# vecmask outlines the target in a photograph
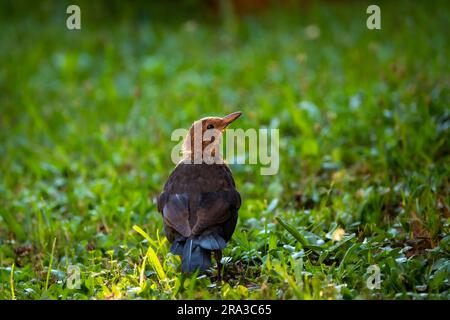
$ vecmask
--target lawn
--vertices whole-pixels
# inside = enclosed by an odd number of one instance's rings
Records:
[[[278,8],[239,17],[226,9],[214,14],[193,0],[171,8],[153,5],[126,6],[120,2],[80,1],[82,30],[69,31],[66,27],[66,6],[72,2],[44,1],[34,4],[2,0],[0,16],[0,299],[450,299],[450,144],[449,139],[450,117],[450,4],[446,1],[380,1],[382,30],[368,30],[366,25],[368,1],[312,2],[294,8]],[[180,257],[171,254],[155,201],[173,166],[170,153],[176,142],[170,139],[173,129],[189,127],[193,121],[209,115],[223,116],[239,109],[244,115],[232,125],[243,129],[277,128],[280,134],[280,166],[277,175],[260,175],[260,165],[230,165],[242,200],[237,229],[224,252],[225,280],[217,282],[214,269],[204,275],[180,275]],[[381,283],[375,282],[378,270]]]

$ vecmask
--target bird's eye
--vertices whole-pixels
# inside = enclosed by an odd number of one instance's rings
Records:
[[[207,129],[213,129],[214,127],[214,125],[212,124],[208,124]]]

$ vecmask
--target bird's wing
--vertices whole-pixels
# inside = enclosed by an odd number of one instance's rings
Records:
[[[167,198],[168,200],[169,193],[168,193],[164,191],[158,196],[157,201],[157,208],[159,213],[163,214],[163,209],[166,203],[167,203]]]
[[[165,227],[170,231],[174,230],[182,236],[187,237],[194,235],[195,236],[216,231],[226,239],[230,238],[236,224],[237,218],[237,212],[241,204],[241,198],[235,187],[234,181],[230,169],[225,165],[195,165],[179,164],[173,171],[166,182],[163,192],[158,199],[158,209],[163,215]]]
[[[199,235],[219,225],[223,224],[233,218],[240,205],[240,197],[238,192],[233,189],[227,190],[214,192],[202,193],[196,212],[196,222],[192,228],[192,234]]]
[[[187,194],[169,194],[162,209],[162,212],[165,226],[173,229],[181,235],[188,238],[191,234],[191,228],[189,224],[189,198]]]

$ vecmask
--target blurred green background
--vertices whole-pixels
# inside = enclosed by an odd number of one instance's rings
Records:
[[[176,299],[181,298],[218,299],[247,298],[262,299],[450,299],[449,172],[450,81],[449,64],[450,4],[446,1],[376,1],[381,9],[381,31],[366,28],[367,8],[374,1],[175,1],[170,4],[129,1],[75,1],[81,8],[81,30],[66,29],[66,7],[74,1],[29,1],[0,1],[0,299],[106,299],[115,298]],[[234,126],[244,128],[280,128],[280,172],[273,176],[261,176],[257,165],[231,165],[243,201],[236,233],[225,252],[226,276],[222,283],[209,276],[180,277],[180,258],[170,255],[155,200],[172,168],[170,135],[175,128],[188,128],[194,120],[210,115],[224,115],[240,109],[244,113]],[[81,287],[74,290],[67,287],[68,267],[72,265],[81,269]],[[369,265],[380,267],[382,284],[379,289],[368,289]]]

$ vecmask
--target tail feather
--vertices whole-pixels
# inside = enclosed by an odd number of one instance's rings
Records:
[[[185,243],[183,252],[182,257],[182,270],[184,271],[188,271],[185,269],[188,269],[191,264],[192,256],[192,250],[194,245],[193,240],[194,239],[188,238]]]
[[[199,245],[203,248],[209,250],[222,250],[226,247],[226,243],[224,239],[219,235],[216,233],[211,233],[206,235],[202,235],[198,240]]]
[[[176,239],[173,243],[170,249],[170,250],[173,254],[182,256],[183,255],[184,245],[186,241],[186,238],[183,237],[183,238]]]
[[[197,269],[203,272],[211,266],[211,251],[204,249],[195,243],[195,239],[189,238],[185,241],[182,257],[182,265],[181,267],[183,272],[188,273],[196,271]]]
[[[222,250],[226,247],[226,242],[221,236],[216,233],[210,233],[210,234],[187,238],[181,237],[174,241],[171,247],[171,252],[182,257],[182,271],[188,273],[193,272],[198,269],[202,272],[209,268],[211,265],[211,251]]]

